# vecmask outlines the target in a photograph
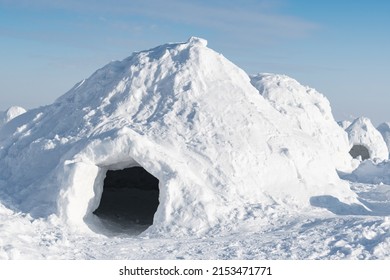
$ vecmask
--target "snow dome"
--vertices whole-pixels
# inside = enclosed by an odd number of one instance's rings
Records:
[[[251,82],[259,91],[262,96],[279,112],[289,118],[291,122],[296,128],[306,133],[318,141],[329,153],[334,163],[336,169],[347,172],[352,170],[352,159],[348,152],[350,150],[347,133],[337,124],[333,117],[328,99],[323,95],[312,88],[302,85],[297,81],[285,75],[263,73],[251,76]]]
[[[351,147],[350,154],[355,158],[359,157],[364,160],[367,159],[387,160],[389,156],[389,152],[385,142],[382,136],[379,131],[375,128],[369,119],[365,117],[356,118],[352,123],[346,130],[348,134],[350,146]]]
[[[109,223],[119,223],[124,220],[137,224],[147,223],[147,233],[179,235],[213,233],[231,230],[245,221],[255,219],[271,222],[282,211],[307,211],[314,208],[311,203],[324,197],[333,197],[344,203],[359,203],[347,183],[339,179],[334,167],[334,159],[325,146],[305,130],[296,129],[296,120],[278,111],[253,87],[247,74],[220,54],[208,48],[205,39],[193,38],[184,43],[168,44],[149,50],[136,53],[122,61],[112,62],[97,71],[89,78],[80,82],[50,105],[31,110],[3,126],[0,131],[0,199],[35,217],[57,215],[74,230],[101,231]],[[324,119],[332,120],[321,102],[318,106]],[[320,131],[308,121],[304,125],[313,126],[312,132]],[[128,206],[131,196],[137,197]],[[139,216],[130,211],[141,211]]]

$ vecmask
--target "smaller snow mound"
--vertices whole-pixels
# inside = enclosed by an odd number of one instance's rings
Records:
[[[27,111],[23,108],[18,106],[13,106],[9,108],[4,112],[0,112],[0,127],[20,115],[25,113]]]
[[[382,135],[388,148],[388,149],[390,153],[390,122],[385,122],[381,124],[377,127],[377,129]]]
[[[387,160],[389,155],[388,149],[380,132],[376,129],[368,118],[364,117],[360,117],[352,122],[352,124],[345,130],[348,134],[351,149],[357,150],[355,146],[363,146],[367,148],[369,153],[369,158],[374,159],[381,160],[379,161]]]
[[[288,118],[296,128],[306,133],[318,141],[328,152],[331,156],[336,169],[348,172],[352,170],[351,161],[352,160],[348,153],[349,149],[348,139],[344,130],[338,126],[332,115],[330,104],[326,97],[312,88],[302,85],[296,80],[284,75],[262,73],[250,77],[252,85],[256,88],[263,97],[268,100],[273,107]]]

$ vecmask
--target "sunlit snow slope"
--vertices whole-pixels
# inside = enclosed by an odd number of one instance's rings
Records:
[[[282,114],[289,118],[291,122],[296,128],[306,133],[316,140],[327,150],[333,161],[336,169],[343,171],[352,171],[351,157],[348,153],[350,149],[347,133],[335,122],[332,114],[330,104],[327,98],[312,88],[302,85],[295,80],[285,75],[263,73],[251,76],[251,82],[259,91],[262,96],[269,101],[272,106]]]

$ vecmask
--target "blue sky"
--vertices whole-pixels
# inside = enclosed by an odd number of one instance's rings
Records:
[[[210,47],[219,52],[249,73],[266,72],[286,74],[296,79],[301,83],[315,88],[327,96],[331,103],[336,120],[353,118],[363,115],[372,119],[375,124],[390,120],[390,91],[388,87],[390,70],[390,1],[374,0],[329,0],[325,1],[283,0],[242,0],[238,1],[206,0],[181,1],[176,0],[0,0],[0,111],[14,105],[32,108],[51,103],[75,84],[110,61],[123,59],[133,52],[151,48],[164,43],[186,41],[191,35],[207,38]]]

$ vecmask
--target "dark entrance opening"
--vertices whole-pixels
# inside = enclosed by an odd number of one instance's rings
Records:
[[[153,223],[153,218],[159,204],[159,180],[149,173],[142,167],[132,167],[127,169],[113,171],[111,170],[107,171],[104,182],[103,191],[99,207],[94,212],[102,221],[108,227],[119,227],[124,230],[128,229],[140,233]]]
[[[368,149],[365,146],[361,145],[354,145],[350,151],[350,155],[354,158],[356,158],[360,156],[362,160],[365,160],[370,158],[370,154]]]

